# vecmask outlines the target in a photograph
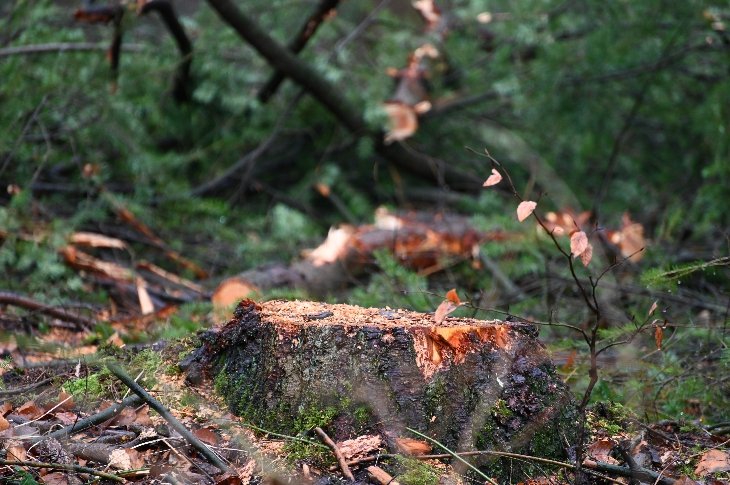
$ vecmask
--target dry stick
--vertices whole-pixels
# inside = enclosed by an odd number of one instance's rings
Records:
[[[185,102],[190,100],[191,95],[191,91],[189,87],[190,69],[193,51],[191,42],[186,33],[184,28],[180,22],[173,6],[168,0],[151,0],[143,4],[139,12],[142,15],[154,10],[159,14],[163,22],[176,43],[182,59],[179,64],[174,80],[173,89],[173,96],[177,102]]]
[[[32,384],[12,389],[4,390],[0,391],[0,398],[4,398],[20,394],[37,389],[37,388],[42,387],[52,382],[53,378],[47,378]]]
[[[130,396],[118,403],[116,403],[100,412],[96,414],[83,419],[79,420],[73,424],[47,435],[36,438],[33,441],[41,441],[48,438],[62,439],[81,432],[89,428],[100,424],[114,417],[127,407],[135,407],[144,403],[138,396]]]
[[[109,45],[97,43],[46,43],[44,44],[37,44],[17,46],[13,46],[0,49],[0,57],[6,57],[20,55],[45,54],[71,52],[107,51]],[[122,47],[123,50],[128,51],[140,52],[144,50],[143,45],[126,45]]]
[[[340,0],[321,0],[314,11],[307,19],[294,39],[289,43],[288,48],[291,52],[296,54],[301,52],[320,26],[337,6]],[[276,92],[281,84],[286,78],[285,74],[277,70],[273,74],[260,90],[257,96],[262,103],[266,103]]]
[[[157,412],[170,424],[172,428],[179,432],[181,436],[214,465],[222,471],[227,472],[229,468],[222,459],[207,447],[197,438],[181,423],[158,401],[147,392],[136,382],[117,364],[113,362],[108,362],[107,367],[113,374],[140,398],[149,404],[149,406]]]
[[[337,446],[327,434],[319,427],[315,427],[314,430],[324,443],[331,449],[337,460],[341,470],[343,474],[347,479],[351,481],[355,481],[353,474],[349,468],[345,459],[341,452]]]
[[[45,314],[61,320],[77,324],[84,327],[93,327],[96,323],[91,319],[77,315],[62,309],[46,305],[37,301],[16,293],[7,291],[0,291],[0,304],[12,305]]]
[[[97,471],[93,469],[79,465],[41,462],[27,461],[0,460],[0,465],[9,466],[24,466],[40,468],[46,468],[70,471],[92,475],[117,482],[123,482],[124,480],[120,477],[116,475]]]
[[[389,161],[410,171],[419,176],[433,180],[444,180],[451,188],[475,192],[481,188],[481,179],[453,168],[442,160],[433,159],[422,154],[406,148],[402,143],[384,144],[382,133],[373,133],[357,108],[345,98],[340,88],[327,80],[308,64],[304,62],[275,40],[254,21],[246,15],[230,0],[207,0],[224,22],[228,23],[235,31],[276,69],[290,78],[304,89],[338,119],[340,123],[356,136],[371,136],[374,140],[377,153]]]

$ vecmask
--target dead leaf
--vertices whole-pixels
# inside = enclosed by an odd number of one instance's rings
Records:
[[[719,472],[730,471],[730,453],[717,449],[712,449],[703,454],[695,470],[695,474],[701,477],[703,477],[710,473]]]
[[[58,472],[52,472],[42,476],[43,484],[48,485],[68,485],[68,476],[66,473]]]
[[[586,248],[580,255],[581,260],[584,266],[587,267],[590,262],[592,258],[593,252],[593,247],[589,242]]]
[[[651,316],[657,308],[658,304],[658,301],[654,301],[650,308],[648,312],[648,316]]]
[[[423,455],[431,452],[432,446],[427,442],[410,438],[402,437],[396,437],[395,442],[397,447],[401,453],[412,456]]]
[[[117,331],[115,331],[111,336],[106,339],[106,343],[117,347],[121,348],[125,346],[124,342]]]
[[[9,461],[23,461],[27,460],[27,453],[25,447],[20,444],[16,441],[12,441],[11,444],[5,447],[7,457],[5,458]]]
[[[524,221],[528,217],[532,214],[536,207],[536,202],[532,201],[523,201],[518,205],[517,210],[517,217],[520,222]]]
[[[502,180],[502,176],[501,175],[497,170],[493,168],[491,174],[483,184],[483,187],[489,187],[497,184]]]
[[[80,418],[76,413],[68,412],[64,412],[63,411],[54,413],[54,417],[60,421],[65,427],[72,424],[79,420]]]
[[[0,416],[0,431],[3,431],[9,428],[10,427],[10,423],[2,416]]]
[[[656,346],[658,350],[661,350],[662,348],[663,334],[663,330],[661,326],[657,325],[656,324],[654,334]]]
[[[38,418],[45,414],[45,410],[37,405],[34,401],[29,401],[17,409],[16,413],[30,420],[33,420]]]
[[[578,257],[585,251],[588,246],[588,239],[586,233],[583,231],[575,231],[571,236],[570,241],[571,253],[574,257]]]
[[[673,485],[699,485],[699,482],[697,482],[691,479],[685,475],[683,475],[673,483],[675,484]]]
[[[142,426],[151,426],[154,424],[149,415],[149,407],[145,405],[140,410],[136,411],[135,424]]]
[[[203,442],[209,445],[216,446],[220,442],[219,438],[216,434],[211,427],[204,427],[193,431],[194,435]]]
[[[437,325],[441,324],[447,316],[455,311],[459,306],[448,300],[444,300],[437,308],[434,314],[434,320]]]
[[[70,411],[74,408],[75,404],[71,394],[67,393],[62,388],[60,392],[59,391],[58,402],[59,404],[57,409],[64,411]]]
[[[461,305],[462,303],[455,289],[452,289],[447,292],[446,297],[447,300],[457,305]]]
[[[587,451],[588,455],[599,461],[612,464],[617,464],[619,461],[609,455],[614,446],[614,442],[607,438],[603,438],[596,441],[589,445]]]
[[[132,449],[115,449],[111,452],[110,457],[109,465],[113,468],[122,470],[142,468],[144,464],[144,459],[142,454],[136,450]]]

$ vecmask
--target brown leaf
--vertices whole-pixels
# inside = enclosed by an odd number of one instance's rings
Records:
[[[434,316],[434,320],[437,325],[441,324],[447,316],[457,309],[459,305],[457,305],[448,300],[444,300],[438,307],[435,312]]]
[[[457,305],[461,305],[462,303],[460,299],[457,294],[456,289],[452,289],[447,292],[446,297],[447,300]]]
[[[491,174],[483,184],[483,187],[489,187],[497,184],[502,180],[502,176],[501,175],[497,170],[493,168]]]
[[[68,412],[64,412],[63,411],[54,413],[54,417],[60,421],[65,427],[72,424],[79,420],[80,418],[76,413]]]
[[[395,442],[397,447],[401,453],[412,456],[417,455],[421,455],[429,453],[432,449],[431,445],[424,441],[403,437],[396,437]]]
[[[536,207],[536,202],[532,201],[523,201],[518,205],[517,210],[517,217],[520,222],[524,221],[528,217],[532,214]]]
[[[654,301],[650,308],[648,312],[648,316],[651,316],[657,308],[658,304],[658,301]]]
[[[9,428],[10,427],[10,423],[2,416],[0,416],[0,431],[3,431]]]
[[[142,454],[136,450],[132,449],[123,449],[119,448],[113,450],[110,455],[109,467],[122,470],[142,468],[144,464],[144,459]]]
[[[702,477],[710,473],[719,472],[730,471],[730,454],[729,452],[717,449],[707,451],[703,454],[695,470],[695,474]]]
[[[42,476],[43,484],[48,485],[68,485],[68,476],[66,473],[58,472],[52,472]]]
[[[216,446],[220,442],[219,438],[216,434],[211,427],[205,427],[193,431],[194,435],[203,442],[209,445]]]
[[[612,464],[617,464],[619,461],[609,455],[614,446],[613,441],[607,438],[602,438],[589,445],[587,451],[588,455],[594,458],[595,460]]]
[[[654,336],[657,349],[661,350],[662,348],[663,334],[663,330],[661,326],[657,325],[656,324],[655,329]]]
[[[29,401],[16,410],[16,414],[18,414],[30,420],[36,419],[42,416],[46,412],[41,407],[37,406],[34,401]]]
[[[11,444],[5,448],[7,454],[6,459],[9,461],[23,461],[27,460],[27,453],[25,448],[16,441],[14,441],[15,444]]]
[[[64,411],[70,411],[74,408],[75,404],[71,394],[67,393],[63,389],[59,392],[58,401],[59,405],[57,409]]]
[[[571,253],[574,257],[578,257],[585,251],[588,246],[588,239],[586,233],[583,231],[575,231],[571,236],[570,241]]]
[[[589,242],[586,248],[580,255],[581,260],[584,266],[587,267],[591,260],[593,255],[593,247]]]

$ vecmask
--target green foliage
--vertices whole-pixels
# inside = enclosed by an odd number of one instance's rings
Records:
[[[64,390],[73,396],[75,401],[96,401],[101,399],[107,395],[109,389],[108,385],[112,378],[110,374],[105,368],[98,372],[87,375],[87,376],[71,380],[63,385]]]
[[[396,476],[397,481],[405,485],[437,485],[439,482],[440,473],[430,465],[421,461],[415,459],[397,455],[396,460],[403,471]]]

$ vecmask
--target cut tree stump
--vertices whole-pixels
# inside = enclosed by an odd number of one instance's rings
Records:
[[[190,377],[203,371],[214,378],[216,389],[223,394],[233,412],[261,428],[292,435],[322,426],[335,441],[379,431],[394,450],[399,438],[416,438],[405,429],[411,427],[458,451],[481,449],[519,451],[540,456],[561,457],[577,432],[575,405],[537,337],[537,328],[525,322],[488,321],[449,317],[436,327],[433,315],[402,310],[369,308],[302,301],[271,301],[260,304],[246,299],[239,304],[230,323],[203,336],[203,344],[185,363]]]

